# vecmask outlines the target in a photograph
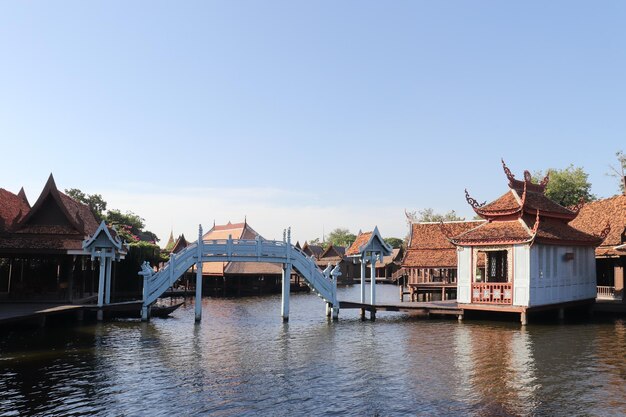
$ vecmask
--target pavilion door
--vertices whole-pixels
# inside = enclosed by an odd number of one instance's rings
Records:
[[[487,252],[488,256],[487,269],[487,282],[508,282],[508,276],[507,251],[491,251]]]

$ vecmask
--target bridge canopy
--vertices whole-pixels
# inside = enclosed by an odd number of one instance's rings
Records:
[[[363,259],[374,254],[380,254],[381,257],[391,255],[393,251],[392,247],[385,242],[381,236],[377,226],[371,232],[359,233],[354,243],[350,246],[346,252],[347,257],[359,258]]]

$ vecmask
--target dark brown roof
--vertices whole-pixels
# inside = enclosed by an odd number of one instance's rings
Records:
[[[332,258],[342,258],[345,256],[346,248],[341,246],[335,245],[330,244],[326,249],[320,256],[319,258],[320,260]]]
[[[40,252],[61,253],[68,250],[81,250],[83,240],[97,230],[99,225],[93,214],[87,205],[78,202],[58,190],[51,174],[46,184],[35,204],[30,208],[23,192],[17,196],[4,190],[0,189],[0,228],[5,232],[0,239],[0,249],[6,252],[18,253],[25,252]],[[12,218],[10,229],[2,225],[8,218]]]
[[[623,255],[623,251],[618,251],[613,248],[626,243],[626,195],[618,195],[613,197],[588,203],[581,208],[577,217],[569,224],[589,234],[599,235],[608,223],[612,228],[602,243],[596,249],[596,255],[600,256]]]
[[[315,258],[319,258],[324,251],[324,250],[321,246],[317,245],[309,245],[306,241],[301,250],[309,256],[314,256]]]

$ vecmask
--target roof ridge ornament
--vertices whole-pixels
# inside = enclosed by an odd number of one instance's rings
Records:
[[[548,184],[550,179],[550,170],[547,170],[545,177],[543,178],[539,184],[540,186],[544,188],[547,187]]]
[[[509,180],[510,184],[512,184],[514,180],[515,182],[515,177],[507,166],[503,158],[501,158],[503,169],[506,175]]]
[[[531,173],[527,170],[524,170],[524,182],[527,182],[532,184],[532,177]]]
[[[521,198],[521,206],[522,212],[525,205],[527,194],[527,183],[525,180],[524,185],[523,192]],[[528,172],[527,170],[526,172]],[[538,210],[537,211],[538,213]]]
[[[540,222],[540,212],[538,209],[536,215],[535,223],[531,232],[533,235],[533,240],[536,235],[537,234]]]
[[[466,200],[470,206],[471,206],[475,209],[480,208],[486,205],[486,201],[485,201],[482,203],[480,203],[469,195],[469,194],[466,188],[465,190],[465,194]]]

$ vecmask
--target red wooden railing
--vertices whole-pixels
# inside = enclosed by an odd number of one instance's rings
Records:
[[[512,304],[512,283],[472,283],[472,303],[497,304]]]

